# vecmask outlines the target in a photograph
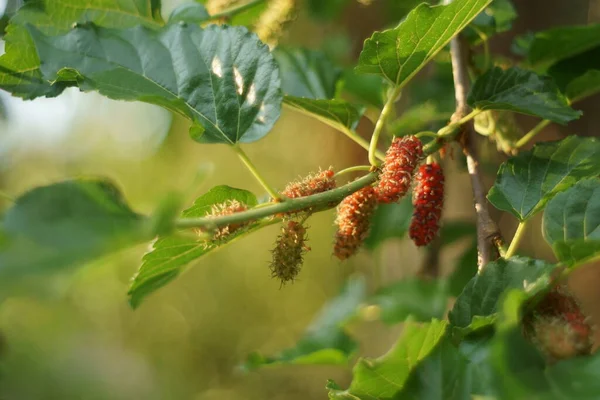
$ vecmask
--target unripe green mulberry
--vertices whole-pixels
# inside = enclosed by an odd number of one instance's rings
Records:
[[[236,200],[229,200],[229,201],[213,205],[210,212],[205,216],[210,217],[219,217],[229,215],[249,210],[247,205]],[[248,225],[250,222],[242,222],[221,227],[216,230],[213,237],[213,240],[219,240]],[[198,234],[204,234],[205,230],[198,230]]]
[[[312,174],[299,181],[288,184],[282,192],[283,195],[289,198],[295,198],[304,197],[324,192],[336,188],[336,182],[334,178],[334,172],[330,167],[329,169],[321,171],[315,174]]]
[[[302,266],[304,253],[310,249],[306,245],[306,228],[300,222],[292,221],[287,221],[281,229],[281,233],[277,239],[275,248],[272,251],[272,260],[270,267],[272,273],[272,277],[276,277],[280,280],[282,285],[290,281],[293,281],[299,273]]]

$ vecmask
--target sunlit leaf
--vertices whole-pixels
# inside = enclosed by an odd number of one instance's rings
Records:
[[[570,136],[560,141],[540,143],[535,145],[532,150],[521,153],[501,165],[494,185],[488,195],[489,201],[497,208],[511,213],[522,221],[526,220],[542,209],[550,199],[558,193],[567,189],[582,179],[600,174],[600,144],[594,138],[583,138],[576,136]]]
[[[402,391],[412,371],[416,369],[420,363],[430,355],[443,338],[446,331],[447,322],[434,320],[432,322],[420,324],[413,322],[408,322],[404,325],[402,333],[399,339],[392,349],[384,355],[376,359],[360,358],[353,369],[353,377],[350,387],[346,390],[336,389],[333,383],[328,384],[330,399],[351,400],[368,400],[391,399]]]
[[[491,0],[455,0],[448,5],[432,6],[421,4],[410,12],[407,16],[396,28],[380,32],[375,32],[372,37],[366,40],[357,67],[357,71],[363,73],[379,74],[383,76],[393,84],[402,87],[439,51],[474,18],[489,4]]]
[[[82,263],[111,252],[151,239],[155,234],[152,223],[146,218],[132,211],[125,202],[119,190],[111,182],[100,180],[71,180],[36,188],[17,198],[13,206],[6,211],[1,220],[0,228],[3,232],[0,247],[0,273],[19,275],[47,271]]]
[[[543,233],[546,240],[553,248],[556,255],[559,260],[570,265],[580,264],[600,254],[600,182],[597,178],[581,181],[566,191],[558,194],[549,202],[544,212],[543,225]]]
[[[145,297],[168,283],[177,277],[189,263],[211,252],[228,244],[246,234],[260,228],[256,223],[236,231],[216,242],[210,242],[197,240],[193,237],[175,234],[160,238],[154,243],[151,251],[144,256],[142,265],[132,280],[129,291],[130,303],[135,309]],[[215,187],[195,201],[193,206],[182,212],[183,216],[187,218],[202,217],[210,213],[213,205],[225,203],[234,200],[253,208],[257,203],[257,199],[253,194],[245,190],[237,189],[224,185]]]
[[[211,25],[204,30],[193,24],[171,24],[157,31],[141,27],[124,30],[110,30],[88,24],[74,28],[64,36],[49,37],[36,28],[28,26],[42,64],[41,70],[47,80],[76,84],[84,91],[95,90],[110,98],[122,100],[142,101],[158,105],[185,116],[194,122],[190,132],[195,140],[202,143],[222,143],[253,142],[265,136],[279,117],[282,99],[278,68],[268,48],[244,28]]]
[[[30,24],[35,26],[46,35],[51,36],[67,33],[75,23],[92,22],[104,27],[122,29],[140,25],[155,29],[162,25],[162,19],[160,15],[160,2],[143,0],[121,0],[117,3],[113,0],[95,0],[92,4],[78,0],[39,0],[27,2],[15,15],[11,20],[5,38],[5,54],[0,57],[0,88],[10,92],[17,96],[29,99],[42,96],[55,96],[61,93],[65,87],[65,83],[56,84],[51,86],[43,77],[39,69],[40,61],[36,52],[35,46],[25,26]]]
[[[468,101],[469,105],[480,110],[507,110],[536,116],[563,124],[580,117],[581,112],[572,109],[565,98],[551,78],[538,75],[533,72],[520,69],[515,67],[504,71],[496,66],[487,72],[476,80],[469,94]]]
[[[257,353],[252,354],[245,364],[245,368],[255,368],[263,365],[280,364],[347,364],[349,358],[357,349],[357,344],[345,331],[343,324],[356,314],[359,306],[364,300],[366,292],[366,283],[363,276],[351,277],[338,296],[332,299],[324,306],[319,314],[310,325],[294,347],[284,350],[275,356],[264,356]]]

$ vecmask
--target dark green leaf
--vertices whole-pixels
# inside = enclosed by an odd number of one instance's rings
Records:
[[[491,364],[490,357],[492,334],[491,330],[482,334],[469,337],[462,340],[459,345],[458,350],[469,362],[469,372],[471,376],[471,384],[472,382],[471,392],[473,395],[494,396],[493,385],[494,373]]]
[[[510,0],[493,0],[491,4],[472,21],[465,33],[470,41],[477,44],[481,39],[481,34],[487,38],[499,33],[506,32],[512,28],[512,23],[517,17],[516,11]]]
[[[468,97],[469,106],[482,110],[507,110],[540,117],[546,119],[563,124],[580,117],[581,112],[572,109],[551,78],[538,75],[531,71],[524,70],[514,67],[504,71],[497,66],[487,72],[476,80]]]
[[[386,88],[385,82],[380,76],[370,75],[362,75],[358,74],[352,69],[348,69],[343,73],[342,84],[342,88],[345,94],[348,94],[352,100],[360,103],[369,105],[378,108],[383,108],[384,98]]]
[[[446,312],[447,302],[446,286],[444,281],[423,280],[415,278],[410,279],[403,280],[380,289],[370,298],[368,302],[378,306],[380,310],[380,317],[382,321],[388,324],[393,324],[405,321],[408,316],[412,316],[418,321],[428,321],[434,318],[442,318]]]
[[[337,81],[340,77],[341,73],[341,69],[337,68],[322,52],[304,49],[281,48],[275,50],[273,54],[279,66],[282,78],[281,86],[284,93],[288,95],[313,99],[332,99],[335,95]]]
[[[0,225],[4,237],[0,246],[0,273],[17,274],[25,274],[69,266],[91,260],[95,258],[150,239],[156,234],[149,220],[132,211],[125,202],[120,192],[112,183],[101,180],[73,180],[36,188],[19,197],[11,208],[6,211]]]
[[[446,337],[436,347],[415,369],[411,374],[404,388],[392,398],[399,400],[411,399],[418,400],[426,399],[431,400],[471,400],[471,372],[472,368],[468,363],[466,359]]]
[[[553,248],[558,259],[562,262],[572,265],[580,264],[600,254],[600,180],[594,179],[581,181],[565,192],[560,193],[550,200],[544,213],[543,224],[543,233],[546,240]]]
[[[246,368],[254,368],[268,364],[346,364],[349,357],[357,350],[357,344],[345,331],[343,325],[356,314],[359,306],[364,300],[366,292],[366,283],[363,276],[357,276],[349,279],[339,295],[328,302],[307,329],[294,348],[287,349],[272,357],[265,357],[256,353],[250,356],[245,365]]]
[[[478,258],[477,243],[475,239],[472,243],[464,252],[460,257],[457,262],[452,273],[448,279],[448,294],[454,296],[458,296],[467,284],[476,274],[478,270],[477,261]]]
[[[567,189],[582,179],[600,174],[600,144],[594,138],[583,138],[575,136],[570,136],[560,141],[540,143],[535,145],[532,150],[520,154],[511,158],[500,167],[495,183],[488,195],[489,201],[498,209],[510,212],[522,221],[526,220],[542,209],[550,199],[558,193]]]
[[[396,86],[402,87],[440,50],[478,14],[489,4],[491,0],[455,0],[448,5],[432,7],[426,4],[421,4],[409,13],[406,18],[396,28],[380,32],[375,32],[371,38],[366,40],[357,67],[358,72],[365,73],[380,74]]]
[[[135,309],[145,297],[173,280],[183,271],[185,266],[196,259],[230,243],[236,239],[261,227],[257,223],[246,228],[236,231],[222,239],[217,243],[196,240],[195,238],[176,234],[160,238],[154,243],[152,250],[144,256],[142,265],[134,277],[129,289],[130,303]],[[197,199],[192,207],[182,212],[183,217],[194,218],[206,216],[211,210],[214,205],[224,203],[235,200],[245,204],[249,207],[257,205],[257,199],[253,194],[245,190],[237,189],[224,185],[215,187],[205,194]]]
[[[412,216],[413,209],[410,197],[405,197],[400,203],[386,204],[379,205],[373,217],[369,234],[365,242],[365,246],[369,249],[375,249],[378,245],[391,238],[403,238],[407,232]]]
[[[434,320],[429,323],[420,324],[408,321],[404,326],[401,336],[392,349],[384,355],[376,359],[360,358],[353,369],[353,379],[349,389],[345,390],[334,389],[334,385],[330,384],[329,399],[351,400],[369,400],[390,399],[401,392],[412,371],[433,351],[445,335],[447,322]]]
[[[96,90],[110,98],[130,101],[137,100],[159,105],[185,116],[194,122],[190,132],[195,140],[202,143],[222,143],[253,142],[265,136],[279,117],[282,99],[278,68],[268,48],[244,28],[211,25],[204,30],[193,24],[173,24],[156,31],[141,27],[116,31],[87,24],[74,29],[64,36],[48,37],[36,28],[28,26],[42,64],[41,70],[46,80],[75,83],[83,90]]]
[[[11,20],[5,38],[5,54],[0,57],[0,88],[10,92],[17,96],[27,99],[43,96],[55,96],[61,93],[66,85],[63,83],[51,85],[43,79],[39,68],[40,62],[33,43],[25,26],[31,24],[37,27],[46,35],[51,36],[63,34],[69,31],[74,23],[91,22],[107,28],[127,28],[139,25],[158,28],[162,25],[159,9],[160,2],[154,0],[151,5],[147,0],[121,0],[117,3],[113,0],[96,0],[91,4],[77,0],[39,0],[29,2],[19,10]]]
[[[455,304],[449,315],[449,320],[452,326],[458,328],[467,333],[473,330],[482,328],[493,323],[493,316],[497,312],[502,295],[509,289],[520,289],[526,291],[531,297],[547,286],[550,280],[550,273],[556,266],[543,261],[520,257],[513,257],[507,260],[500,259],[486,265],[482,272],[471,280],[457,299]],[[485,317],[474,323],[475,316]]]
[[[528,56],[528,62],[532,65],[539,67],[548,66],[558,61],[569,58],[580,53],[582,53],[600,45],[600,24],[565,27],[559,27],[536,33],[529,49]]]
[[[600,91],[600,45],[590,50],[567,59],[558,62],[549,68],[548,73],[556,82],[559,87],[572,103],[592,95]]]
[[[329,0],[325,1],[321,0],[307,0],[308,7],[312,15],[317,18],[323,20],[331,19],[339,15],[348,4],[351,0]]]
[[[284,104],[297,111],[315,118],[328,125],[342,131],[353,130],[357,125],[364,111],[364,108],[359,108],[343,100],[332,100],[312,99],[289,96],[285,96],[284,100]]]
[[[197,3],[184,3],[175,9],[171,14],[168,21],[169,24],[174,23],[181,23],[179,22],[198,24],[206,21],[210,19],[210,16],[207,11],[204,5]]]
[[[462,239],[472,237],[470,238],[474,238],[476,234],[476,227],[473,222],[458,220],[454,220],[446,223],[441,227],[440,232],[440,236],[443,246],[449,246]]]

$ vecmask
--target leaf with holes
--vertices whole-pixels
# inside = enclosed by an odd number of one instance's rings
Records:
[[[337,364],[346,365],[350,356],[357,350],[357,343],[347,334],[343,325],[356,314],[358,306],[364,301],[366,293],[366,283],[364,277],[356,276],[350,278],[338,295],[327,303],[306,330],[294,347],[284,350],[273,356],[264,356],[258,353],[252,353],[244,365],[244,369],[251,369],[266,365],[279,364]]]
[[[71,180],[36,188],[17,198],[13,206],[7,210],[0,220],[0,228],[3,238],[0,247],[0,274],[23,275],[36,272],[42,272],[82,263],[111,252],[151,239],[156,233],[156,226],[151,220],[136,213],[126,204],[119,190],[110,182],[102,180]]]
[[[328,385],[330,399],[349,400],[349,399],[368,400],[390,399],[402,391],[410,375],[427,356],[432,353],[446,333],[447,321],[432,320],[432,322],[420,324],[413,322],[408,322],[404,325],[402,333],[394,347],[386,354],[376,359],[360,358],[353,369],[353,378],[348,390],[342,390],[331,381]]]
[[[447,5],[433,6],[422,4],[413,9],[407,16],[396,28],[380,32],[375,32],[370,38],[366,40],[356,68],[358,72],[382,75],[395,86],[402,87],[457,34],[491,2],[491,0],[455,0]]]
[[[284,93],[288,95],[313,99],[331,99],[335,96],[336,84],[341,75],[341,69],[336,67],[322,52],[305,49],[279,47],[273,53],[281,71],[282,81],[281,85]]]
[[[515,67],[504,71],[496,66],[487,72],[476,80],[468,96],[468,102],[471,107],[483,110],[507,110],[540,117],[559,123],[564,124],[581,116],[581,112],[572,109],[565,98],[551,78],[538,75],[533,72],[520,69]]]
[[[131,306],[136,308],[144,298],[173,280],[183,271],[185,266],[196,259],[230,243],[235,240],[260,228],[261,224],[252,224],[228,235],[217,242],[201,241],[189,236],[175,234],[157,239],[151,251],[144,256],[142,265],[132,280],[129,290],[130,302]],[[223,185],[215,187],[195,201],[194,205],[182,212],[182,216],[188,218],[204,217],[211,212],[213,206],[235,200],[246,205],[250,208],[257,204],[257,198],[250,192]]]
[[[600,174],[600,143],[592,138],[583,138],[575,136],[570,136],[560,141],[540,143],[535,145],[532,150],[521,153],[502,164],[498,172],[495,184],[488,193],[488,199],[498,209],[510,212],[521,221],[525,221],[544,208],[547,202],[558,193],[565,190],[574,185],[577,181]]]
[[[600,181],[596,178],[581,181],[566,191],[555,196],[548,204],[544,212],[543,223],[543,236],[552,247],[558,259],[566,264],[573,265],[584,263],[600,254]]]
[[[159,28],[163,23],[160,13],[160,2],[143,0],[121,0],[117,3],[113,0],[96,0],[89,4],[80,0],[39,0],[29,2],[19,9],[8,25],[5,40],[5,53],[0,58],[0,88],[8,91],[17,96],[28,99],[44,96],[52,97],[61,93],[68,83],[64,82],[51,85],[43,78],[39,68],[40,62],[33,42],[26,28],[30,24],[35,26],[46,35],[51,36],[63,34],[69,31],[74,23],[92,22],[102,27],[123,29],[141,25],[151,28]]]
[[[76,84],[84,91],[95,90],[110,98],[133,101],[138,100],[158,105],[180,114],[194,122],[189,134],[200,143],[222,143],[253,142],[265,136],[279,117],[282,99],[278,68],[267,46],[245,28],[211,25],[204,30],[194,24],[175,24],[156,30],[140,27],[124,30],[111,30],[88,24],[77,27],[64,36],[49,37],[36,28],[28,26],[42,64],[41,70],[46,80]]]
[[[284,100],[284,104],[292,109],[317,119],[322,122],[339,130],[346,131],[355,129],[362,116],[364,111],[363,107],[357,107],[343,100],[327,100],[302,98],[291,96],[285,96]]]

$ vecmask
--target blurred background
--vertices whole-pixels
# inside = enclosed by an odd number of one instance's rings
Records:
[[[270,355],[294,344],[323,304],[337,293],[351,274],[365,274],[370,292],[387,283],[431,269],[434,262],[443,276],[462,264],[472,239],[459,241],[440,252],[417,250],[409,239],[392,238],[342,264],[331,256],[333,211],[317,214],[310,219],[310,247],[299,280],[282,288],[277,280],[271,279],[268,264],[278,226],[269,227],[199,261],[181,278],[151,296],[134,312],[127,303],[127,286],[148,246],[140,246],[60,274],[32,278],[22,282],[0,282],[0,399],[145,399],[227,400],[242,399],[325,399],[324,383],[329,377],[344,385],[350,381],[349,366],[279,366],[243,373],[238,367],[253,350]],[[70,88],[57,98],[22,101],[1,91],[0,150],[0,191],[13,198],[30,188],[81,175],[107,176],[117,182],[136,211],[151,212],[169,192],[185,193],[188,203],[218,183],[262,193],[231,150],[221,145],[198,145],[187,136],[188,122],[157,107],[140,103],[118,102]],[[319,49],[348,71],[372,31],[395,25],[418,1],[307,0],[281,40],[281,44]],[[333,129],[285,108],[271,135],[244,148],[271,184],[283,189],[287,182],[331,164],[338,170],[348,166],[367,163],[366,152]],[[600,22],[600,0],[512,0],[519,14],[511,31],[493,37],[491,50],[512,58],[511,45],[515,36],[556,26]],[[414,129],[425,111],[440,116],[440,124],[448,118],[454,104],[449,64],[443,53],[432,65],[423,71],[399,104],[398,116],[411,109],[416,117],[403,119],[396,129]],[[474,222],[469,181],[459,149],[444,161],[447,173],[446,222]],[[596,96],[577,104],[585,116],[566,127],[549,126],[539,138],[558,139],[569,133],[594,136],[600,123],[600,98]],[[374,321],[352,326],[355,335],[360,338],[361,355],[378,356],[389,348],[399,331]],[[600,274],[593,264],[575,273],[571,283],[586,304],[599,301]],[[553,256],[541,236],[539,215],[528,229],[521,253],[553,261]],[[488,188],[493,183],[495,169],[507,156],[496,151],[496,142],[481,141]],[[517,221],[493,211],[505,237],[512,237]],[[374,110],[369,110],[357,129],[367,138],[372,129]],[[525,132],[537,123],[534,118],[518,117],[517,124]],[[165,18],[182,0],[163,0]],[[0,196],[0,210],[10,204]],[[465,259],[474,267],[474,254]],[[0,11],[6,9],[6,0],[0,2]],[[426,105],[415,112],[414,105]]]

